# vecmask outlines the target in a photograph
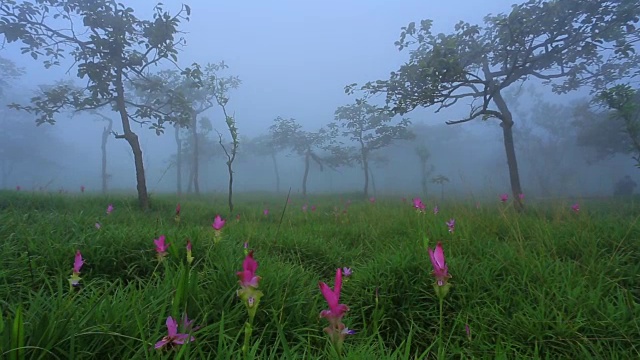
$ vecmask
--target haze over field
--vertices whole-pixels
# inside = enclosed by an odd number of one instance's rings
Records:
[[[226,106],[236,122],[239,136],[238,158],[234,163],[235,191],[276,190],[276,177],[271,158],[249,151],[254,138],[267,134],[277,117],[295,119],[305,131],[313,132],[333,122],[336,108],[352,103],[363,94],[345,95],[345,85],[385,79],[409,60],[409,50],[399,51],[395,44],[403,26],[426,19],[433,19],[432,33],[451,34],[459,20],[481,25],[486,14],[510,13],[513,0],[484,2],[456,0],[444,2],[414,1],[336,1],[309,2],[295,1],[245,2],[190,0],[190,21],[182,21],[178,27],[187,43],[177,54],[180,70],[196,62],[203,64],[224,61],[229,67],[220,74],[237,76],[242,84],[228,92],[229,101]],[[471,100],[466,98],[436,114],[437,106],[417,108],[403,115],[411,121],[409,128],[416,136],[410,140],[397,140],[371,153],[369,194],[424,194],[421,164],[415,148],[422,143],[429,152],[426,196],[440,196],[440,186],[430,181],[439,174],[450,179],[444,188],[446,195],[494,195],[512,190],[499,120],[479,118],[461,125],[444,125],[444,121],[461,119],[469,115]],[[522,85],[514,84],[503,91],[513,113],[515,146],[523,192],[533,197],[611,195],[614,184],[626,173],[638,180],[632,157],[621,151],[594,163],[597,149],[578,146],[579,126],[571,125],[585,118],[574,111],[575,101],[592,101],[591,88],[585,87],[561,96],[552,92],[550,86],[533,77]],[[8,130],[1,136],[10,140],[1,145],[2,187],[76,191],[84,184],[89,191],[101,191],[101,135],[107,122],[96,114],[63,112],[55,116],[56,124],[35,127],[35,115],[2,107],[1,120]],[[38,88],[64,79],[83,87],[87,82],[76,77],[77,65],[68,58],[47,70],[43,65],[44,55],[35,60],[20,51],[21,43],[5,43],[0,55],[26,70],[24,75],[3,85],[3,103],[27,104]],[[176,192],[176,142],[171,124],[160,137],[149,126],[132,123],[143,152],[147,186],[150,192]],[[228,144],[230,136],[220,106],[215,106],[197,116],[210,119],[211,127],[201,128],[206,138],[200,156],[199,191],[227,192],[228,173],[223,152],[218,143],[218,131]],[[351,166],[322,166],[311,159],[307,187],[309,193],[361,191],[363,184],[362,167],[356,163]],[[110,136],[107,142],[109,190],[136,191],[133,153],[127,142]],[[281,190],[302,191],[304,158],[286,148],[276,154]],[[154,13],[151,1],[126,1],[139,19],[151,19]],[[123,133],[118,114],[103,107],[99,113],[114,120],[113,132]],[[184,192],[190,190],[190,165],[185,161],[182,179]],[[162,61],[144,71],[176,70],[171,61]],[[178,2],[167,2],[163,9],[174,15],[182,8]],[[374,95],[369,101],[373,105],[384,105],[385,94]],[[189,140],[188,128],[180,131],[185,145]],[[617,83],[634,81],[625,77]],[[553,105],[567,107],[548,110]],[[317,155],[326,156],[326,148]]]

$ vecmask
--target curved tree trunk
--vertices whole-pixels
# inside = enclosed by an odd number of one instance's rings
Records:
[[[107,118],[108,126],[103,129],[101,145],[102,162],[101,166],[102,186],[102,193],[106,194],[108,189],[108,185],[107,162],[107,152],[106,147],[109,135],[112,131],[113,121]]]
[[[175,139],[177,147],[176,159],[177,181],[177,194],[179,198],[182,194],[182,142],[179,135],[180,128],[177,124],[175,127]]]
[[[279,172],[277,164],[276,155],[277,154],[273,153],[271,155],[275,173],[276,179],[276,192],[279,193],[280,193],[280,179]]]
[[[503,132],[504,145],[506,154],[514,206],[517,211],[522,211],[524,207],[519,195],[522,193],[520,181],[517,161],[514,144],[512,128],[513,124],[512,115],[499,91],[494,94],[494,101],[502,115],[503,116],[501,124]]]
[[[302,189],[302,195],[306,197],[307,191],[307,182],[310,164],[310,154],[308,150],[305,155],[305,166],[303,178]]]
[[[369,166],[367,157],[365,153],[363,151],[362,156],[362,160],[364,176],[364,187],[363,194],[366,200],[367,199],[368,199],[369,178],[370,174]]]
[[[145,173],[143,160],[143,156],[138,137],[131,129],[124,96],[124,88],[122,80],[122,69],[118,69],[116,73],[116,108],[121,117],[124,133],[125,134],[117,136],[117,138],[124,138],[129,144],[132,150],[134,157],[134,162],[136,171],[137,189],[139,204],[142,210],[149,210],[149,201],[146,183]]]

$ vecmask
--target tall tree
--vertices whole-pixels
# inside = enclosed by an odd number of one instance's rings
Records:
[[[132,131],[131,121],[144,122],[147,118],[157,133],[162,132],[164,122],[181,122],[185,116],[177,117],[164,113],[156,108],[134,102],[125,90],[125,81],[144,77],[150,66],[158,64],[167,58],[176,61],[179,46],[185,43],[183,38],[176,39],[180,22],[187,19],[191,9],[185,4],[175,16],[163,10],[160,4],[155,6],[152,20],[140,20],[131,8],[111,0],[53,0],[30,2],[18,2],[11,0],[0,0],[0,32],[8,43],[17,42],[23,43],[22,52],[30,54],[34,59],[45,56],[43,63],[46,68],[60,64],[60,60],[67,54],[71,55],[78,77],[85,80],[86,87],[78,89],[68,84],[59,84],[44,90],[32,99],[32,105],[15,105],[13,107],[37,114],[37,124],[47,123],[54,124],[56,115],[65,110],[80,111],[107,107],[117,112],[121,120],[123,132],[115,137],[126,140],[131,147],[134,159],[139,203],[142,209],[149,209],[149,203],[142,152],[137,134]]]
[[[280,176],[277,159],[277,154],[285,149],[284,145],[275,141],[272,133],[270,131],[269,133],[260,135],[253,138],[244,140],[242,147],[247,155],[260,157],[265,156],[269,156],[273,166],[276,183],[276,193],[280,193]]]
[[[497,118],[502,129],[511,187],[517,210],[524,206],[517,195],[522,193],[512,131],[514,119],[502,92],[509,87],[531,78],[537,78],[550,85],[554,92],[563,93],[587,85],[600,88],[610,81],[626,76],[635,71],[638,58],[634,53],[633,44],[639,40],[640,34],[635,25],[639,21],[640,5],[636,0],[588,1],[578,0],[530,0],[512,7],[511,13],[485,16],[484,27],[459,21],[452,34],[435,34],[431,32],[432,20],[422,20],[418,26],[413,22],[403,28],[397,45],[400,50],[411,48],[409,61],[391,74],[388,80],[367,83],[360,89],[371,95],[384,91],[389,108],[401,114],[422,106],[437,106],[437,111],[450,107],[465,98],[473,101],[469,117],[448,122],[448,124],[460,124],[476,119]],[[345,91],[352,92],[357,87],[353,83]]]
[[[304,170],[302,182],[302,195],[306,197],[307,191],[307,183],[310,167],[311,160],[315,161],[320,167],[322,171],[326,162],[317,152],[323,150],[323,146],[327,145],[330,137],[329,132],[325,129],[321,129],[315,132],[311,132],[303,130],[301,125],[293,118],[286,119],[278,116],[270,127],[270,131],[275,141],[280,144],[284,145],[295,153],[304,158]]]
[[[353,158],[362,166],[364,174],[364,185],[363,194],[366,199],[369,195],[369,167],[370,157],[372,152],[388,146],[395,140],[406,140],[411,139],[413,135],[408,128],[410,121],[406,119],[393,123],[394,114],[388,112],[375,106],[369,104],[365,101],[359,100],[354,104],[339,107],[335,112],[335,117],[336,123],[330,124],[330,128],[343,128],[342,135],[347,137],[357,144],[354,150]]]

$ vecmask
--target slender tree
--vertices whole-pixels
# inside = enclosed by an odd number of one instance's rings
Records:
[[[369,104],[365,101],[359,100],[354,104],[339,107],[335,112],[335,117],[336,123],[330,124],[330,128],[334,128],[338,127],[343,129],[342,135],[347,137],[352,141],[356,143],[357,153],[353,158],[362,166],[364,175],[364,185],[363,194],[365,198],[368,198],[369,192],[369,167],[370,157],[372,152],[388,146],[395,140],[406,140],[411,139],[413,135],[408,128],[410,121],[405,118],[393,124],[394,114],[388,112],[375,106]]]
[[[179,47],[185,43],[182,38],[176,38],[180,22],[187,19],[191,9],[185,4],[175,16],[164,11],[160,4],[155,6],[152,20],[140,20],[131,8],[111,0],[82,0],[18,2],[11,0],[0,0],[0,33],[8,43],[19,42],[23,45],[22,52],[30,54],[34,59],[44,57],[43,63],[46,68],[56,65],[68,53],[77,71],[77,76],[85,81],[85,88],[77,88],[63,83],[44,89],[32,99],[32,105],[12,105],[18,109],[25,110],[36,115],[38,124],[49,123],[54,125],[56,115],[65,110],[79,111],[99,109],[105,107],[118,112],[124,133],[117,134],[116,138],[126,140],[131,148],[134,159],[139,204],[142,209],[148,209],[149,205],[142,151],[137,134],[132,131],[131,121],[146,123],[148,118],[152,129],[161,134],[165,122],[180,122],[184,116],[177,118],[145,104],[136,103],[125,89],[126,81],[145,77],[149,67],[168,59],[176,61]]]

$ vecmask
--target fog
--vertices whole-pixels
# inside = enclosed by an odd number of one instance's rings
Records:
[[[182,70],[195,62],[203,64],[223,61],[230,67],[223,73],[240,77],[240,87],[229,91],[228,108],[236,120],[240,141],[234,168],[234,191],[276,191],[276,177],[271,157],[247,151],[251,139],[268,133],[276,117],[293,118],[307,131],[315,131],[333,121],[337,107],[353,103],[357,95],[345,95],[345,85],[384,79],[406,62],[410,54],[395,47],[402,27],[413,21],[433,19],[433,33],[451,33],[456,22],[482,23],[484,15],[510,11],[513,0],[387,1],[382,0],[326,1],[268,1],[262,2],[192,0],[187,2],[191,9],[190,20],[179,25],[187,44],[179,51],[177,63]],[[17,103],[27,105],[40,87],[64,80],[83,86],[87,82],[76,77],[76,65],[68,58],[47,70],[41,61],[20,53],[20,44],[5,42],[0,55],[24,69],[25,75],[2,84],[0,154],[3,188],[76,192],[84,185],[89,192],[101,192],[101,136],[107,123],[103,117],[86,112],[57,114],[55,123],[36,126],[34,114],[7,108],[6,104]],[[494,119],[477,119],[465,124],[446,125],[444,121],[461,119],[469,114],[469,101],[463,101],[436,114],[436,107],[419,108],[402,116],[411,120],[415,139],[394,141],[387,147],[373,152],[372,156],[381,159],[371,163],[371,195],[425,196],[421,183],[421,169],[416,147],[422,144],[430,151],[427,197],[451,196],[481,198],[511,192],[501,124]],[[531,80],[519,91],[510,91],[514,123],[514,140],[523,192],[532,198],[611,195],[615,181],[628,174],[640,183],[630,155],[618,154],[596,162],[590,161],[591,150],[579,146],[571,126],[571,111],[553,114],[560,126],[552,131],[544,122],[550,115],[536,115],[537,100],[566,107],[590,96],[588,89],[557,95],[539,81]],[[163,134],[157,135],[149,126],[132,123],[132,129],[139,137],[144,159],[147,187],[151,193],[172,193],[176,191],[176,145],[173,126],[167,124]],[[217,105],[199,116],[210,120],[208,151],[202,150],[199,179],[201,192],[227,193],[228,172],[216,132],[221,132],[226,145],[230,140],[224,116]],[[309,193],[359,192],[364,182],[361,165],[320,168],[313,160],[310,165],[307,188]],[[134,161],[130,145],[110,134],[107,145],[108,191],[134,193],[136,189]],[[281,151],[276,156],[282,192],[300,193],[304,169],[303,157],[291,151]],[[125,0],[139,18],[150,19],[153,14],[153,2]],[[123,131],[118,113],[103,109],[99,112],[113,120],[113,130],[120,135]],[[167,1],[164,9],[174,14],[180,10],[180,3]],[[184,193],[189,189],[189,169],[184,169],[182,180]],[[437,175],[447,176],[449,182],[441,186],[430,181]],[[150,72],[177,68],[170,62],[164,62]],[[384,106],[384,95],[378,95],[369,101]],[[186,128],[179,133],[185,140],[190,134]]]

